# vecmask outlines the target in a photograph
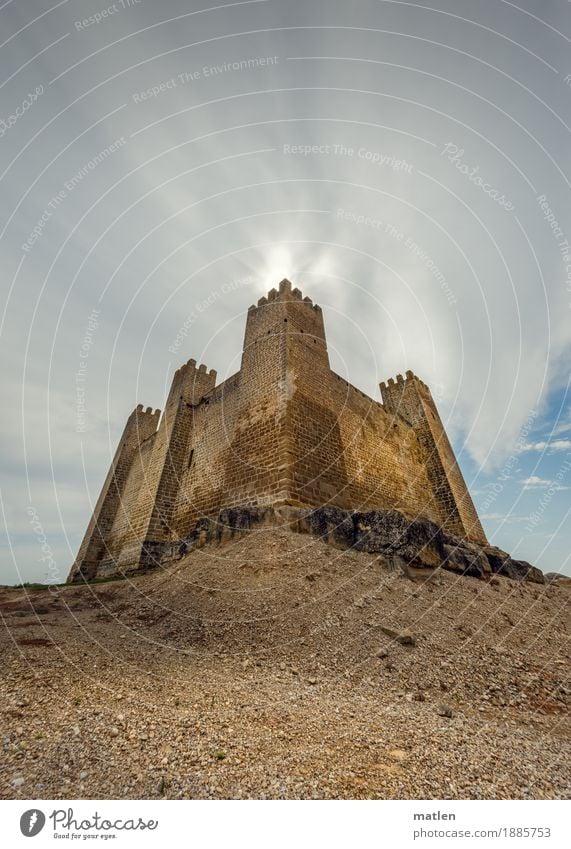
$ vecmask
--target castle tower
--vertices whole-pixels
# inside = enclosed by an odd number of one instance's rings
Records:
[[[275,432],[273,444],[280,474],[280,493],[282,502],[292,505],[315,503],[336,503],[341,482],[346,479],[341,438],[336,413],[320,401],[324,388],[323,377],[330,374],[329,361],[322,309],[285,279],[280,282],[278,290],[273,289],[248,311],[241,371],[241,391],[245,398],[267,396],[274,408]]]
[[[322,310],[308,297],[304,298],[299,288],[293,288],[289,280],[285,279],[280,282],[278,290],[272,288],[267,296],[259,299],[257,305],[249,307],[245,332],[242,365],[242,373],[246,376],[251,361],[256,359],[254,350],[255,346],[261,346],[260,350],[264,351],[264,345],[277,337],[281,342],[302,341],[311,346],[312,356],[317,358],[321,366],[329,366]],[[306,340],[295,339],[304,335]],[[282,354],[286,348],[281,348]],[[272,350],[266,346],[267,351]]]
[[[141,444],[154,435],[159,422],[160,410],[153,412],[151,407],[144,411],[142,405],[138,405],[128,418],[118,446],[75,561],[70,571],[70,580],[89,580],[95,576],[101,561],[111,554],[112,547],[110,534],[124,494],[127,480],[136,458]]]
[[[193,410],[214,388],[216,381],[216,373],[213,369],[208,373],[205,365],[196,366],[196,361],[191,359],[175,373],[167,401],[136,503],[130,518],[130,527],[118,560],[118,568],[122,571],[129,571],[134,568],[157,565],[157,549],[171,537],[171,522],[173,507],[177,496],[184,467],[193,424]]]
[[[384,405],[387,410],[401,417],[413,428],[423,449],[428,476],[441,514],[441,524],[449,532],[485,544],[487,540],[446,432],[429,389],[412,371],[406,371],[406,380],[400,375],[380,385]]]

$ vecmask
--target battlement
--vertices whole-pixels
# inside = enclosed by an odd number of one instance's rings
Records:
[[[256,305],[250,305],[248,312],[255,310],[260,307],[264,307],[275,303],[294,302],[298,302],[310,307],[316,312],[321,313],[321,307],[313,302],[311,298],[305,297],[299,288],[292,288],[292,283],[288,280],[284,278],[279,284],[278,289],[272,288],[267,295],[259,298]]]
[[[181,399],[190,405],[198,404],[202,398],[212,392],[216,384],[217,373],[215,369],[208,370],[204,363],[197,366],[196,359],[190,359],[175,372],[166,406],[170,407]]]
[[[183,373],[187,375],[195,373],[198,375],[207,375],[211,378],[216,379],[217,373],[214,369],[209,370],[205,364],[199,364],[198,369],[196,366],[196,360],[191,358],[175,372],[175,377]]]
[[[153,410],[153,407],[149,407],[143,408],[143,404],[138,404],[137,406],[131,415],[135,416],[139,419],[146,417],[159,418],[160,416],[161,410],[157,408],[158,409]]]
[[[387,382],[381,382],[380,385],[381,392],[386,391],[389,387],[393,387],[396,385],[400,385],[409,384],[413,382],[422,386],[425,390],[430,391],[426,383],[422,380],[410,370],[405,371],[406,378],[403,378],[403,374],[398,374],[395,382],[395,378],[389,378]]]
[[[123,440],[124,444],[131,443],[133,446],[147,439],[151,436],[156,433],[159,425],[161,410],[150,407],[144,409],[142,404],[138,404],[129,417],[125,429]]]

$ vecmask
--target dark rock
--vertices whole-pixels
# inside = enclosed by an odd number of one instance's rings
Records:
[[[490,564],[493,573],[519,581],[527,581],[541,584],[545,583],[545,578],[541,570],[525,561],[520,561],[512,559],[507,553],[494,547],[486,547],[483,550]]]
[[[355,529],[352,514],[348,511],[333,507],[322,507],[309,512],[306,517],[309,527],[310,533],[321,538],[325,541],[343,548],[352,548],[355,543]]]
[[[571,577],[560,573],[552,573],[544,574],[545,582],[550,584],[554,586],[571,588]]]
[[[538,568],[533,566],[526,561],[518,560],[512,560],[510,557],[510,561],[515,567],[515,571],[518,575],[517,579],[535,583],[544,584],[545,582],[544,574]]]
[[[355,548],[360,551],[381,553],[388,557],[397,556],[414,566],[434,569],[441,565],[445,555],[444,548],[444,535],[439,526],[427,519],[421,517],[409,518],[399,511],[389,510],[380,510],[366,513],[353,513],[353,521],[355,532]]]
[[[486,546],[482,549],[490,564],[491,569],[493,573],[500,573],[506,561],[510,559],[509,554],[499,548],[492,546]]]
[[[447,541],[444,545],[445,554],[445,558],[442,564],[443,569],[460,574],[480,578],[491,572],[491,567],[487,557],[483,552],[481,547],[462,540],[456,540],[452,537],[447,537]]]

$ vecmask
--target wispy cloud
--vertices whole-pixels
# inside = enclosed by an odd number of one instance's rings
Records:
[[[571,439],[557,439],[555,440],[540,441],[536,442],[523,444],[520,450],[523,451],[539,451],[558,452],[571,451]]]
[[[571,407],[566,413],[566,415],[561,417],[555,424],[552,431],[551,436],[555,437],[556,436],[566,435],[571,433]]]
[[[508,513],[506,514],[495,512],[497,513],[484,514],[481,518],[485,520],[496,522],[501,522],[507,524],[513,524],[525,521],[527,517],[523,516],[513,515]]]
[[[569,489],[569,487],[562,485],[556,481],[542,478],[536,475],[532,475],[522,481],[524,489],[543,489],[564,490]]]

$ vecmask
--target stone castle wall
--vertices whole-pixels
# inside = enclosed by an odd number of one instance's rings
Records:
[[[138,407],[129,420],[69,579],[73,580],[156,565],[165,543],[186,537],[202,516],[214,516],[224,507],[286,505],[301,507],[332,506],[360,511],[388,508],[426,517],[458,535],[485,542],[485,536],[428,388],[411,373],[381,386],[383,402],[373,400],[330,370],[322,311],[284,280],[278,291],[273,290],[248,311],[240,371],[216,386],[216,373],[190,359],[175,375],[163,415]]]

